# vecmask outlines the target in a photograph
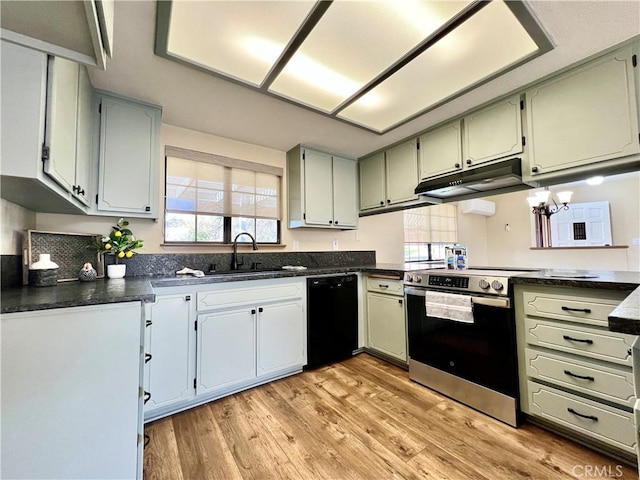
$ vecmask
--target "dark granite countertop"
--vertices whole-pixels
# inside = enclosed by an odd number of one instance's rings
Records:
[[[0,296],[0,313],[8,313],[70,307],[135,301],[148,302],[155,302],[155,294],[148,278],[133,277],[125,279],[101,279],[91,282],[82,282],[76,281],[59,283],[55,286],[45,287],[22,287],[3,289]]]
[[[114,280],[102,279],[91,282],[64,282],[52,287],[17,287],[2,290],[0,298],[0,313],[8,313],[69,307],[134,301],[151,302],[155,301],[154,288],[195,285],[201,285],[252,280],[360,272],[370,272],[400,274],[411,268],[401,264],[378,264],[370,265],[335,267],[320,267],[297,271],[279,270],[260,272],[242,272],[230,274],[209,275],[202,277],[167,275],[168,276],[146,277],[140,276]]]
[[[617,332],[636,335],[640,335],[640,287],[638,287],[615,309],[611,313],[608,318],[609,324],[609,330]]]
[[[542,269],[537,271],[520,274],[511,277],[512,283],[517,284],[542,285],[551,285],[573,287],[593,288],[623,290],[630,290],[634,289],[640,285],[640,272],[597,270],[575,270],[553,269]]]

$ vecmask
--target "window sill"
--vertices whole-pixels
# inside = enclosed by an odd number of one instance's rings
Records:
[[[581,246],[559,247],[530,247],[530,250],[577,250],[584,249],[582,250],[593,249],[625,249],[629,248],[628,245],[615,245],[611,246]]]
[[[204,247],[213,248],[217,247],[226,249],[233,246],[233,243],[224,243],[188,242],[173,242],[169,243],[161,243],[160,246],[163,247]],[[288,246],[285,244],[261,243],[257,243],[258,248],[265,248],[269,247],[278,248],[284,248]],[[251,242],[239,242],[237,247],[241,247],[245,246],[250,247],[252,246]]]

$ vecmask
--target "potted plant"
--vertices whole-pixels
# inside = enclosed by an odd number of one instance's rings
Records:
[[[124,278],[126,271],[126,264],[120,264],[119,260],[125,258],[131,258],[134,254],[134,250],[138,249],[143,247],[143,241],[134,237],[130,229],[128,229],[129,222],[120,217],[116,225],[112,226],[112,230],[108,236],[104,236],[95,246],[99,252],[115,257],[114,263],[107,266],[107,276],[110,278]]]

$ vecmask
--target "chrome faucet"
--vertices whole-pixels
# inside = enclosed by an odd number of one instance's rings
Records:
[[[240,236],[245,235],[249,236],[252,241],[252,247],[254,251],[258,249],[255,238],[251,234],[247,232],[242,232],[235,236],[233,243],[233,256],[232,261],[231,270],[237,270],[239,265],[237,255],[237,241]]]

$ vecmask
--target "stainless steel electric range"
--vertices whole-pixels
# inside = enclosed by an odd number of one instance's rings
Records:
[[[518,426],[518,377],[515,326],[512,289],[509,278],[525,271],[516,271],[485,269],[471,269],[456,271],[442,269],[405,272],[404,280],[407,309],[410,379],[496,418],[512,426]]]

